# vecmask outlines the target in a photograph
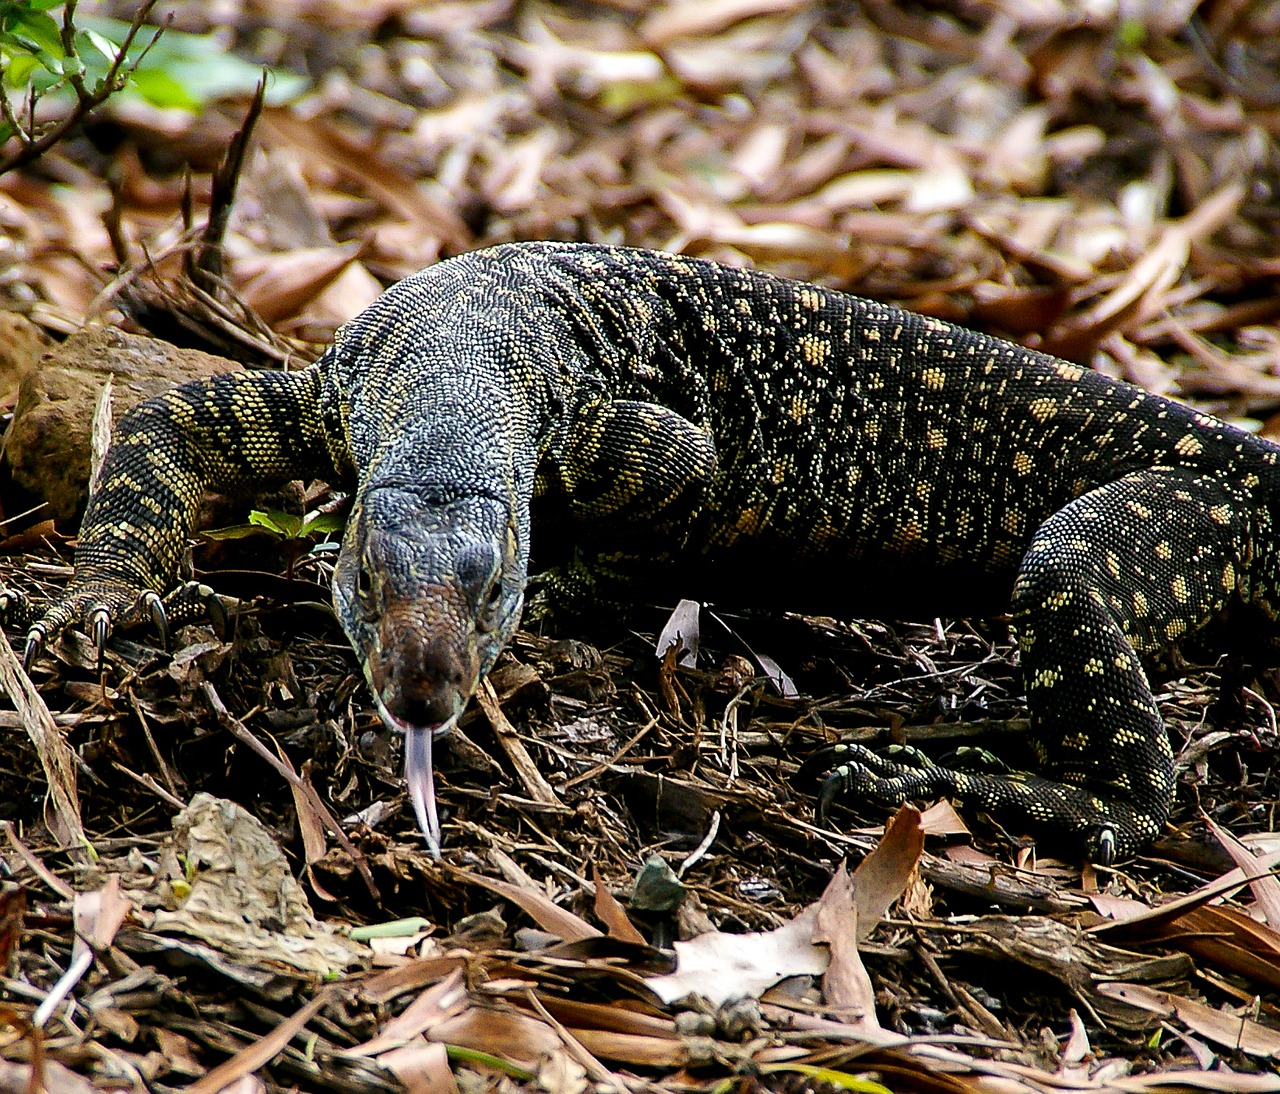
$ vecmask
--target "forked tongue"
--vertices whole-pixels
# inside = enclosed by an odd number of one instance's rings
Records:
[[[442,856],[440,840],[441,832],[435,792],[432,753],[433,737],[436,731],[446,728],[447,724],[439,727],[407,727],[405,731],[404,750],[405,764],[404,775],[410,797],[413,804],[418,823],[432,856],[439,860]]]

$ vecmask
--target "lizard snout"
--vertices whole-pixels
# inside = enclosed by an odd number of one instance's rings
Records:
[[[480,664],[474,641],[452,633],[448,627],[431,628],[420,616],[406,620],[397,613],[388,613],[381,620],[379,645],[370,658],[371,684],[385,706],[399,722],[412,726],[429,728],[438,726],[460,715],[478,682]]]

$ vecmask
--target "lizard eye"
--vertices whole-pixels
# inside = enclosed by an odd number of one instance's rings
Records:
[[[481,630],[491,630],[496,623],[496,614],[502,604],[504,591],[501,574],[493,580],[484,598],[479,624]]]
[[[373,596],[373,581],[369,561],[366,557],[361,559],[357,575],[357,594],[360,600],[367,605]]]

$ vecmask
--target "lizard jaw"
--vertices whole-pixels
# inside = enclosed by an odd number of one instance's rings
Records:
[[[406,722],[392,714],[380,697],[375,695],[375,702],[385,725],[404,736],[404,775],[407,787],[421,831],[431,854],[437,860],[441,859],[441,831],[435,792],[432,747],[434,737],[447,732],[455,726],[457,719],[456,715],[437,725],[431,726],[417,726]]]

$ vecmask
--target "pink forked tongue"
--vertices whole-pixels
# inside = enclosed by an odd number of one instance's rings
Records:
[[[404,738],[404,776],[420,829],[433,857],[441,859],[441,832],[435,792],[432,754],[434,737],[452,729],[456,723],[456,716],[434,726],[414,726],[393,715],[376,694],[375,701],[384,723],[387,727],[402,734]]]
[[[414,807],[419,826],[433,857],[441,859],[440,828],[434,782],[432,751],[432,742],[436,727],[408,727],[405,734],[404,749],[405,764],[404,773],[409,794]]]

